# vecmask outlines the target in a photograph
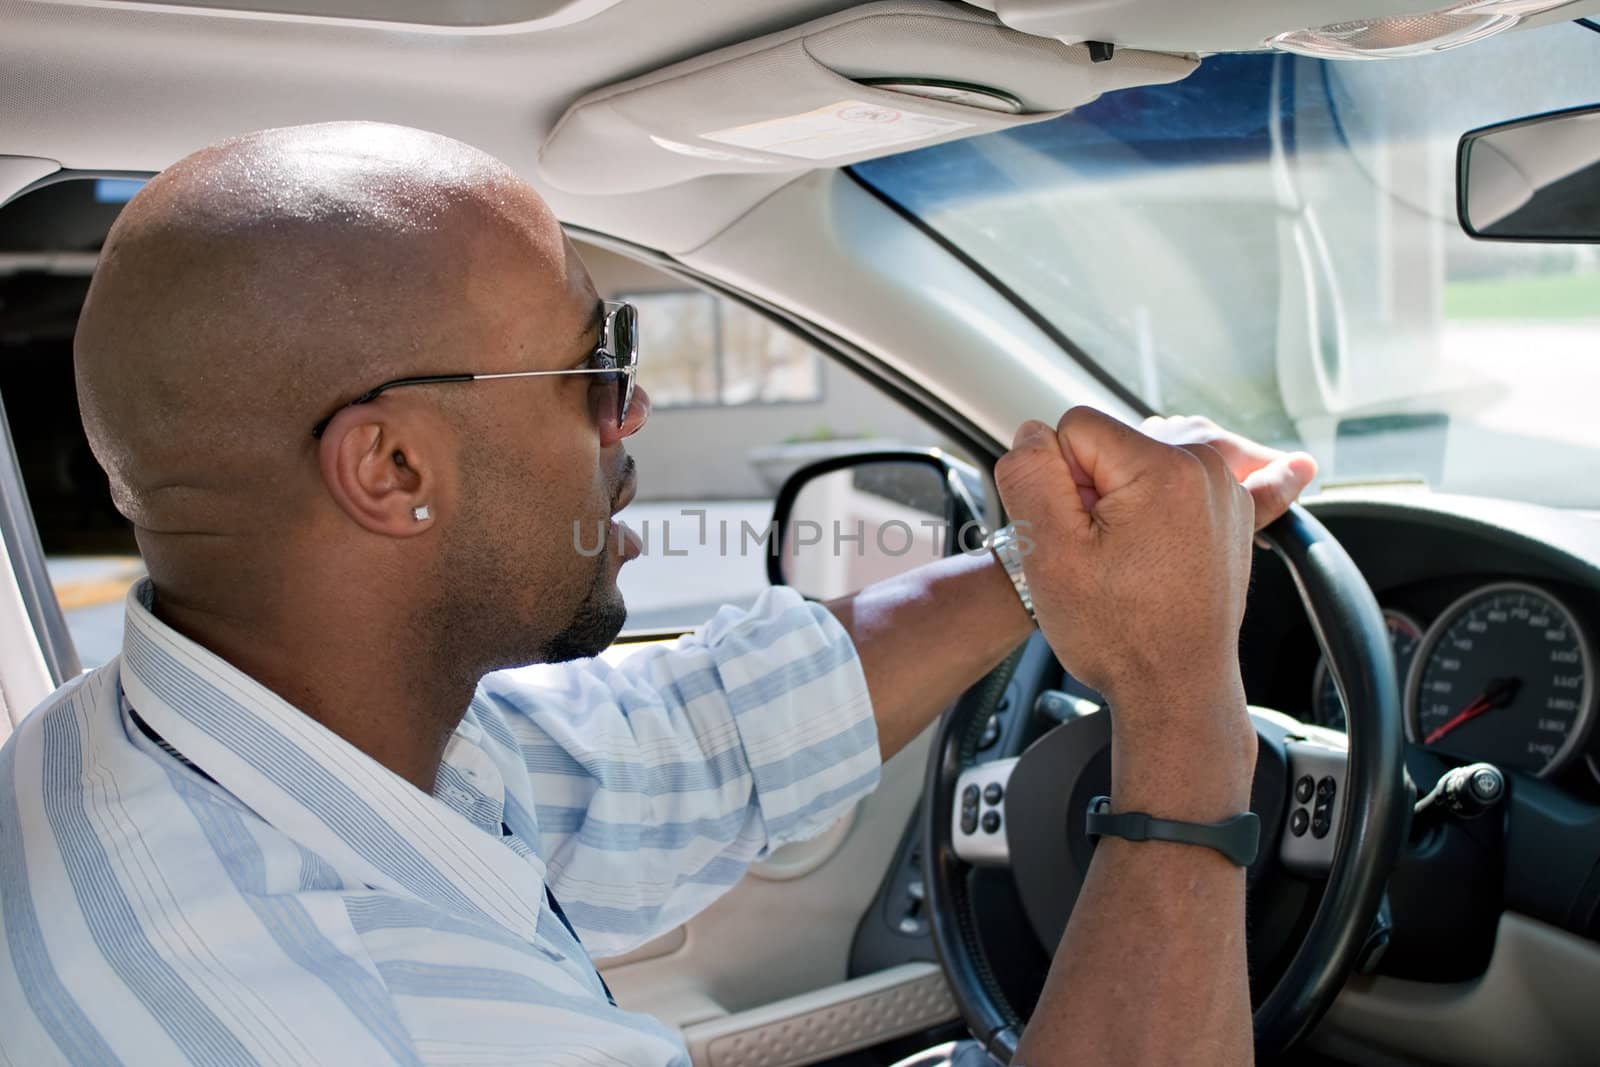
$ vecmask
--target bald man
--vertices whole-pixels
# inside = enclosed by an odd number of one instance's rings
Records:
[[[615,575],[638,545],[615,525],[601,555],[583,554],[571,531],[606,523],[635,492],[625,443],[650,413],[636,373],[632,308],[603,303],[549,207],[505,166],[461,143],[400,127],[337,124],[261,132],[201,151],[158,175],[129,203],[108,237],[79,323],[74,354],[85,429],[150,570],[129,596],[123,655],[64,687],[21,724],[0,755],[0,1061],[12,1063],[685,1064],[677,1033],[615,1005],[589,958],[633,947],[693,916],[769,849],[823,831],[876,784],[879,765],[1030,633],[1034,621],[995,558],[953,558],[824,606],[775,588],[745,612],[726,608],[697,633],[611,668],[596,660],[625,620]],[[1199,420],[1155,421],[1141,433],[1079,408],[1054,427],[1029,422],[995,473],[1007,507],[1040,546],[1023,564],[1040,627],[1065,665],[1115,703],[1114,803],[1176,819],[1212,821],[1246,809],[1255,750],[1235,654],[1254,529],[1282,512],[1313,473],[1308,458],[1266,451]],[[1203,847],[1102,842],[1020,1057],[1028,1065],[1198,1060],[1235,1064],[1250,1058],[1242,871]]]

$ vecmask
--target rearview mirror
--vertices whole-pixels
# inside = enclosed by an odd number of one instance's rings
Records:
[[[984,533],[978,500],[983,482],[975,469],[935,450],[904,449],[830,458],[801,468],[789,477],[778,494],[774,512],[775,541],[767,559],[768,577],[776,585],[787,585],[814,599],[828,599],[844,595],[958,551],[982,551]]]
[[[1469,235],[1483,239],[1555,242],[1600,242],[1600,105],[1538,115],[1471,131],[1462,137],[1457,152],[1457,202],[1460,224]]]

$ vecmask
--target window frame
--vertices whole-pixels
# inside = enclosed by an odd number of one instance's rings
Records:
[[[985,522],[991,529],[1003,525],[1003,511],[992,478],[993,467],[1009,447],[1009,442],[1000,442],[947,401],[867,349],[771,301],[736,288],[691,267],[669,255],[587,227],[567,224],[564,229],[572,238],[644,264],[683,282],[688,287],[702,289],[738,304],[811,344],[818,354],[835,360],[841,367],[853,373],[964,448],[985,478],[988,506]],[[1004,297],[1005,292],[983,273],[974,271],[975,276]],[[897,216],[921,232],[914,219],[887,204]],[[845,167],[841,172],[866,190],[871,190]]]
[[[7,560],[29,622],[35,646],[43,659],[53,686],[58,687],[82,673],[81,662],[48,573],[44,552],[27,493],[3,401],[0,401],[0,537],[4,542]]]
[[[789,334],[807,346],[815,370],[816,388],[811,395],[802,398],[758,399],[732,403],[722,399],[727,381],[724,357],[723,332],[724,312],[723,303],[728,297],[702,284],[688,284],[679,288],[665,289],[620,289],[611,299],[634,303],[645,315],[650,299],[673,296],[703,297],[710,302],[712,327],[712,366],[716,400],[697,399],[685,402],[663,400],[652,393],[652,408],[664,411],[705,411],[750,408],[770,408],[825,404],[828,398],[821,362],[825,353],[814,341],[762,315],[775,328]],[[649,360],[648,350],[641,349],[641,359]],[[734,301],[749,310],[754,310],[738,301]],[[586,235],[584,241],[596,244]]]

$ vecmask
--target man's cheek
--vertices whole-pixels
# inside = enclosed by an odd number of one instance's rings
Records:
[[[583,494],[570,497],[552,509],[552,534],[563,550],[561,554],[570,561],[574,554],[588,559],[597,555],[607,537],[611,518],[610,503],[602,494]]]

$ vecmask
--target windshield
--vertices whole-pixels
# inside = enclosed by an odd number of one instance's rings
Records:
[[[1453,209],[1456,140],[1468,129],[1538,112],[1600,102],[1600,32],[1565,22],[1431,56],[1376,62],[1331,62],[1280,54],[1212,55],[1183,83],[1115,93],[1059,119],[861,164],[854,173],[957,246],[1054,325],[1072,349],[1158,412],[1205,414],[1264,441],[1309,449],[1322,465],[1323,483],[1420,479],[1437,489],[1588,507],[1600,498],[1600,246],[1476,241],[1462,234]]]

